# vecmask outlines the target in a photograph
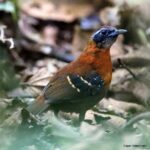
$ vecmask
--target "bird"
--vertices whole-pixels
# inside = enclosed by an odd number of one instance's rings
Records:
[[[103,26],[89,37],[87,44],[82,52],[78,58],[56,72],[54,76],[50,79],[49,83],[45,86],[43,90],[39,95],[34,102],[27,107],[27,111],[33,114],[33,115],[37,115],[49,109],[53,110],[56,115],[61,111],[66,112],[72,113],[74,112],[79,114],[79,122],[83,121],[85,116],[86,111],[91,108],[104,98],[109,87],[112,77],[112,65],[110,53],[110,49],[113,44],[116,40],[119,35],[128,32],[124,29],[118,29],[114,27],[110,26]]]

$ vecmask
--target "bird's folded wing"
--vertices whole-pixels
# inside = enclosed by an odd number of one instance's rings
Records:
[[[49,103],[60,103],[66,101],[72,102],[76,102],[77,100],[81,100],[83,97],[94,96],[99,94],[101,90],[104,86],[104,82],[99,75],[95,72],[91,72],[90,74],[81,76],[82,75],[67,74],[69,75],[62,76],[53,81],[50,82],[45,88],[43,93],[44,93],[45,98],[48,102]]]

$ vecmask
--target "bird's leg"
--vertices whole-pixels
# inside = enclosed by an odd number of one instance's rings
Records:
[[[79,118],[79,122],[82,122],[83,121],[85,117],[85,113],[87,112],[83,111],[81,113],[80,111]]]
[[[58,117],[59,110],[55,109],[54,112],[55,117],[59,118]]]

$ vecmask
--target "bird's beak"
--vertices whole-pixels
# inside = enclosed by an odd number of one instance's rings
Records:
[[[119,34],[123,34],[127,32],[127,30],[123,29],[118,29],[117,31],[119,36]]]
[[[127,32],[127,30],[123,29],[117,29],[112,33],[111,32],[110,36],[116,38],[118,35],[123,34]]]

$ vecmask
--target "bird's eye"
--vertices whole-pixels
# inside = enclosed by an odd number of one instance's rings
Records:
[[[112,29],[111,31],[112,33],[115,32],[115,29]]]
[[[111,34],[113,32],[110,30],[109,29],[108,34]]]
[[[101,33],[102,35],[106,35],[107,31],[106,30],[102,30]]]

